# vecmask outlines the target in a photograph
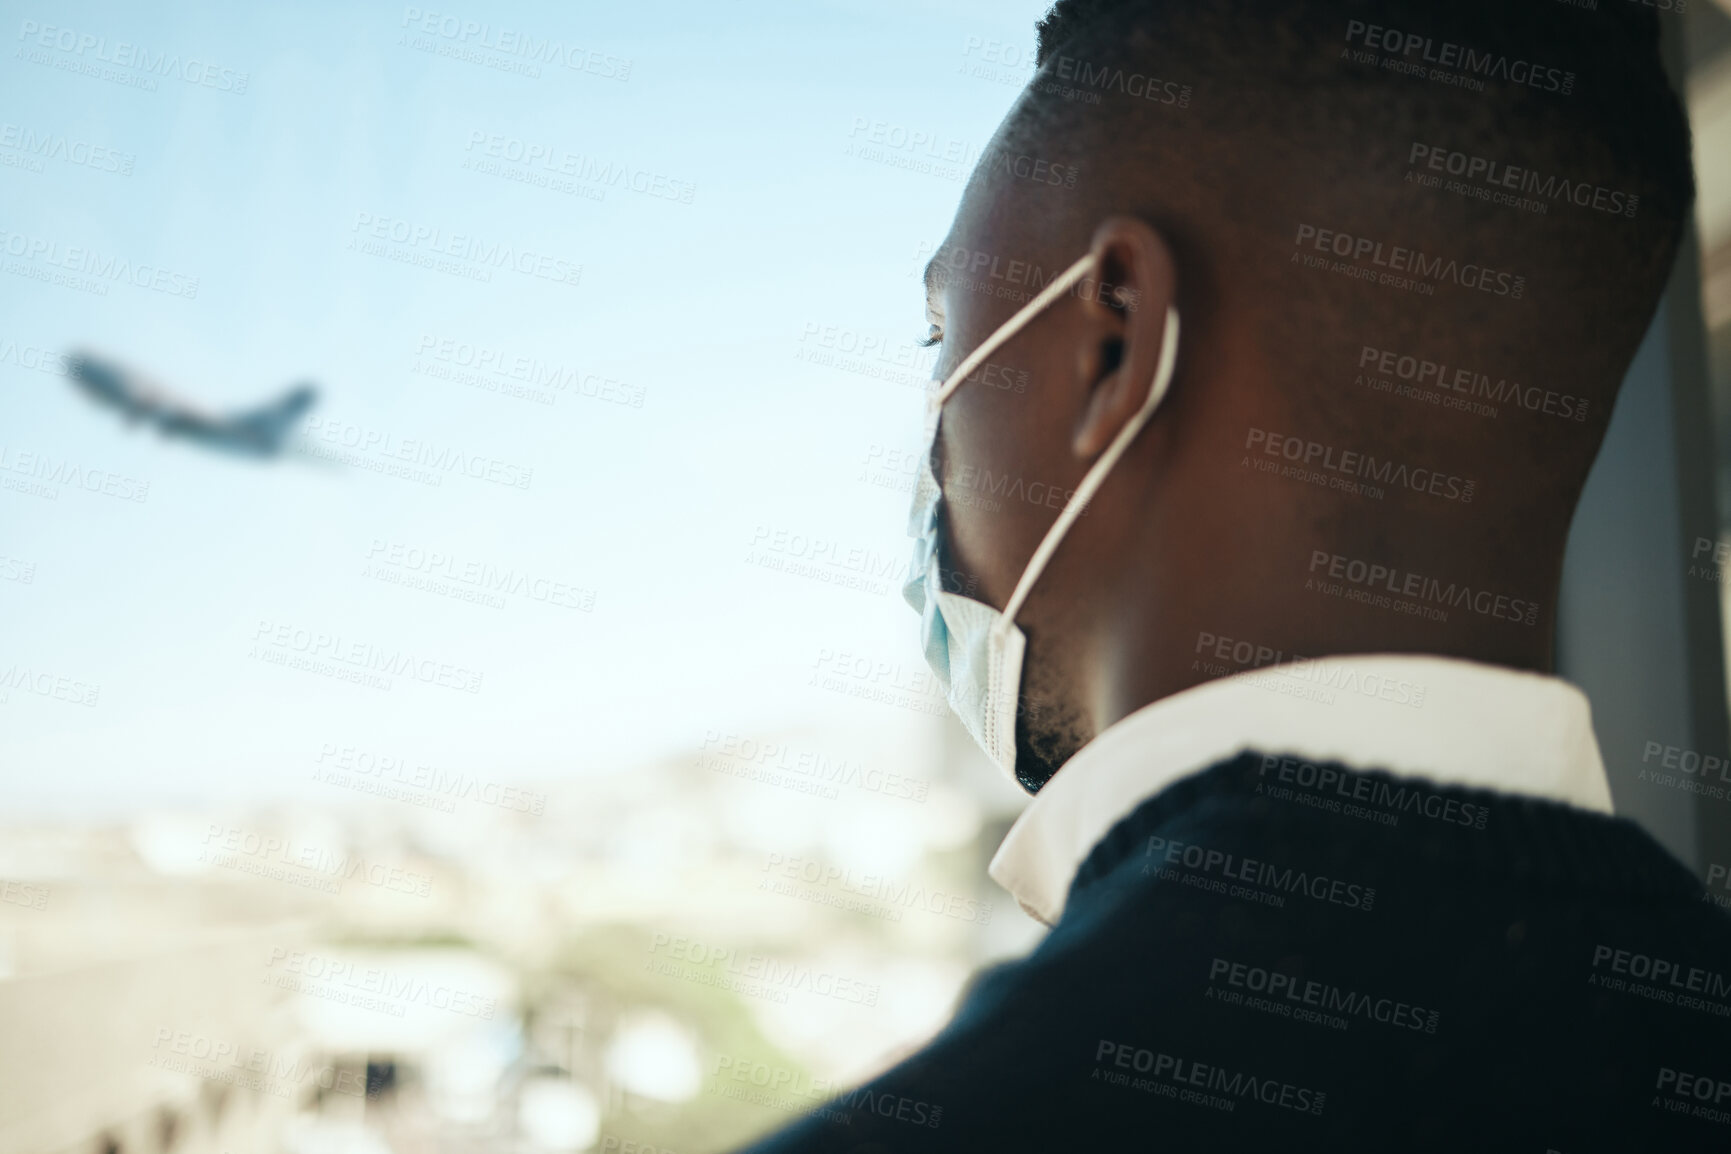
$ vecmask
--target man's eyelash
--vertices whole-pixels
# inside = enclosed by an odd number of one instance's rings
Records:
[[[934,325],[929,327],[928,334],[925,338],[919,339],[915,342],[919,347],[926,348],[932,347],[942,342],[942,334],[938,327]]]

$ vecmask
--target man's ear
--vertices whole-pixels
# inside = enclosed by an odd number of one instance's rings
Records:
[[[1090,390],[1073,434],[1072,449],[1078,458],[1090,461],[1103,451],[1148,398],[1159,361],[1168,307],[1175,302],[1175,271],[1172,251],[1163,236],[1147,222],[1131,216],[1113,216],[1100,223],[1090,246],[1095,259],[1094,273],[1077,286],[1076,295],[1084,304],[1087,336],[1078,350],[1080,377]]]

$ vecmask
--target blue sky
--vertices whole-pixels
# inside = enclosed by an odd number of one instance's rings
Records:
[[[947,229],[962,183],[942,154],[978,154],[1024,79],[1040,1],[933,4],[307,5],[268,11],[230,5],[4,4],[0,116],[0,476],[24,485],[0,490],[0,671],[60,690],[0,689],[0,763],[14,815],[94,815],[138,805],[293,795],[327,747],[358,747],[524,782],[599,773],[696,751],[707,735],[801,733],[809,747],[896,763],[936,757],[940,724],[915,690],[886,705],[809,684],[822,662],[855,685],[912,684],[922,668],[913,613],[900,601],[907,496],[877,464],[913,447],[920,424],[920,262]],[[245,407],[303,378],[320,384],[313,443],[370,442],[366,468],[307,455],[261,466],[168,442],[86,402],[40,360],[77,346],[103,350],[213,408]],[[422,672],[378,689],[287,666],[304,642],[331,652],[408,655]],[[495,608],[403,584],[438,575],[520,575]],[[552,405],[508,394],[501,365],[568,381]],[[436,484],[385,474],[392,453],[451,464]],[[475,385],[451,377],[479,360]],[[43,282],[73,267],[77,284]]]

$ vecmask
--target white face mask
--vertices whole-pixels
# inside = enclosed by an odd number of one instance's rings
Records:
[[[925,449],[915,487],[908,534],[916,539],[912,568],[903,588],[904,599],[921,614],[925,657],[944,687],[948,703],[989,758],[1015,782],[1015,726],[1026,637],[1014,622],[1017,613],[1061,541],[1107,475],[1164,399],[1174,370],[1179,326],[1176,310],[1168,308],[1157,371],[1145,402],[1091,467],[1031,558],[1003,611],[944,589],[939,561],[943,497],[931,465],[942,407],[947,398],[996,351],[1047,307],[1087,276],[1095,263],[1092,254],[1081,258],[982,342],[927,399],[924,435]]]

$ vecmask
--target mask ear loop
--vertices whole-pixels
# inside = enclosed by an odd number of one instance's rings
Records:
[[[1046,308],[1085,277],[1093,266],[1094,256],[1090,252],[1077,260],[990,335],[965,358],[928,397],[926,411],[927,465],[916,479],[909,526],[909,536],[918,536],[927,528],[920,518],[922,499],[927,496],[941,497],[941,487],[930,467],[930,459],[937,446],[937,427],[943,404],[985,361]]]
[[[1089,253],[1076,261],[968,355],[946,379],[934,395],[933,404],[938,407],[993,353],[1047,307],[1085,277],[1094,262],[1093,254]]]
[[[1076,492],[1055,521],[1031,558],[1003,612],[993,626],[994,630],[1006,631],[1013,626],[1015,616],[1067,532],[1079,517],[1110,471],[1148,421],[1167,393],[1174,370],[1179,331],[1177,309],[1168,306],[1162,343],[1156,374],[1147,398],[1085,475]]]

